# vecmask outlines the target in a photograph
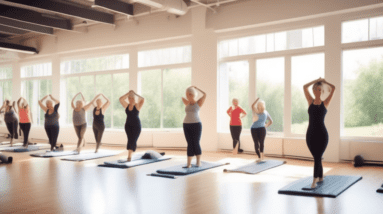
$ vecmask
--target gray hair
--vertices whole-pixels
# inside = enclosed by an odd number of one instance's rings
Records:
[[[266,109],[266,105],[264,101],[262,100],[263,101],[259,101],[257,105],[258,111],[259,109],[259,105],[262,105],[265,111]],[[262,111],[262,113],[263,113],[263,112]]]
[[[189,87],[186,89],[186,93],[190,93],[194,95],[194,97],[197,97],[198,93],[195,89],[194,87]]]

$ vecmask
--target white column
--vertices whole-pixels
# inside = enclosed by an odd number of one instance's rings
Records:
[[[334,162],[339,162],[340,156],[340,152],[341,114],[341,82],[342,78],[341,63],[342,60],[341,55],[341,21],[338,19],[332,19],[331,17],[327,19],[325,26],[325,79],[336,86],[336,90],[331,103],[328,110],[325,121],[326,125],[329,135],[329,143],[325,153],[323,157],[325,161]]]
[[[284,98],[284,115],[283,119],[284,129],[284,136],[287,137],[291,137],[291,122],[292,117],[291,113],[292,103],[292,98],[291,86],[292,82],[291,65],[291,57],[292,56],[289,55],[285,56],[285,82],[284,89],[285,87]]]
[[[61,99],[60,96],[60,59],[58,55],[54,55],[52,58],[52,95],[57,99]]]
[[[19,63],[16,61],[15,60],[12,64],[12,99],[13,101],[17,101],[20,98],[21,94],[21,76]]]
[[[217,39],[216,35],[212,29],[205,29],[206,17],[206,8],[202,7],[192,8],[192,50],[192,85],[195,85],[207,93],[207,98],[204,105],[201,110],[200,115],[202,122],[203,129],[202,133],[201,146],[203,151],[216,151],[218,147],[217,118]]]
[[[129,73],[129,89],[137,92],[138,90],[138,55],[137,50],[134,46],[129,52]]]

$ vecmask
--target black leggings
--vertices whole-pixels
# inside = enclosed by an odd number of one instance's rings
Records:
[[[266,135],[266,128],[264,127],[260,127],[262,128],[252,128],[251,131],[252,136],[254,143],[255,148],[255,152],[256,152],[259,158],[260,158],[260,153],[263,153],[264,151],[264,142]]]
[[[11,138],[18,139],[18,135],[17,130],[18,126],[18,122],[16,119],[14,122],[6,123],[7,128],[10,134]]]
[[[19,123],[20,127],[20,128],[23,132],[24,140],[23,145],[26,146],[28,145],[28,140],[29,134],[31,127],[31,123]]]
[[[191,157],[194,156],[201,155],[202,153],[200,145],[200,141],[202,132],[202,124],[200,123],[193,123],[189,124],[185,123],[183,124],[184,134],[188,145],[187,148],[187,156]]]
[[[82,140],[83,142],[84,137],[87,127],[87,123],[77,126],[74,126],[76,134],[78,138],[78,142],[77,147],[80,147]]]
[[[323,174],[322,157],[325,151],[328,144],[328,136],[327,131],[322,133],[319,132],[319,135],[314,135],[310,136],[310,134],[307,135],[309,135],[306,139],[308,147],[314,159],[314,178],[323,178]]]
[[[230,126],[230,130],[233,141],[233,148],[235,148],[238,141],[239,146],[238,144],[238,151],[240,148],[240,137],[242,129],[242,126]]]
[[[59,126],[46,126],[45,128],[47,135],[49,139],[49,142],[51,146],[51,150],[55,147],[57,143],[57,139],[59,134]]]
[[[136,151],[137,145],[137,141],[140,135],[141,131],[141,126],[135,126],[125,125],[125,131],[127,135],[128,141],[127,146],[127,150],[132,150],[134,152]]]
[[[101,140],[105,129],[105,125],[103,124],[93,123],[93,130],[95,137],[97,145],[101,144]]]

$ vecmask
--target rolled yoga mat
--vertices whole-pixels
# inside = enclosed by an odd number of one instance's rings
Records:
[[[170,167],[163,169],[157,170],[156,173],[149,174],[149,175],[154,176],[165,177],[169,178],[170,177],[175,178],[175,176],[183,176],[191,174],[196,173],[213,168],[225,165],[228,165],[229,163],[208,162],[203,161],[202,160],[200,168],[193,164],[191,168],[186,168],[185,165],[178,165]]]
[[[68,156],[73,155],[77,155],[77,152],[73,151],[46,151],[48,152],[40,153],[36,153],[30,154],[30,156],[35,157],[48,158],[55,157]]]
[[[99,150],[98,153],[94,153],[94,151],[84,151],[82,152],[78,155],[76,155],[61,159],[61,160],[70,161],[84,161],[89,160],[96,159],[113,156],[118,154],[122,152],[123,151],[117,151],[103,150]]]
[[[129,162],[125,162],[121,163],[117,161],[105,162],[104,161],[104,165],[100,165],[104,167],[123,168],[129,168],[142,165],[149,164],[153,163],[168,160],[172,158],[170,157],[163,157],[156,159],[143,159],[140,157],[136,157],[138,158],[134,158]]]
[[[6,163],[4,164],[11,163],[12,163],[13,159],[13,157],[8,157],[0,153],[0,163]]]
[[[38,144],[34,145],[29,145],[27,146],[29,147],[25,148],[21,145],[19,145],[11,147],[7,146],[8,147],[0,147],[0,151],[9,152],[27,152],[41,150],[49,149],[52,147],[48,144]]]
[[[303,196],[311,196],[328,197],[335,198],[343,192],[354,184],[363,178],[360,176],[339,176],[325,176],[323,182],[317,183],[317,187],[314,189],[305,190],[306,188],[310,188],[314,177],[309,177],[303,178],[288,185],[284,187],[277,192],[280,194],[294,195]]]
[[[280,166],[286,163],[286,161],[268,160],[258,163],[254,162],[240,167],[235,169],[224,169],[224,172],[233,172],[250,174],[254,174],[270,169],[275,167]]]

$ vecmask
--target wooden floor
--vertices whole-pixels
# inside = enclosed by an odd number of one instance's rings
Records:
[[[243,154],[235,156],[228,153],[218,152],[203,152],[203,159],[209,161],[231,162],[229,166],[220,167],[200,173],[176,179],[145,176],[157,169],[184,163],[186,151],[174,151],[166,151],[167,155],[175,156],[172,160],[151,164],[129,169],[121,169],[96,167],[105,161],[117,159],[126,156],[126,151],[118,156],[82,162],[75,162],[63,161],[58,158],[31,158],[28,153],[3,153],[14,157],[14,164],[0,164],[0,213],[150,213],[199,213],[238,213],[277,214],[281,213],[308,214],[323,213],[350,214],[354,213],[361,214],[383,213],[383,195],[375,192],[378,187],[383,183],[383,168],[365,167],[356,169],[347,163],[324,163],[325,175],[362,175],[363,179],[336,198],[322,198],[280,195],[277,190],[289,183],[301,178],[312,175],[312,162],[286,159],[287,164],[255,175],[222,172],[224,168],[234,168],[252,161],[255,156]],[[116,150],[124,150],[123,147],[104,146],[103,149]],[[75,145],[65,145],[66,150],[73,150]],[[89,144],[85,149],[93,149],[94,145]],[[147,149],[138,149],[142,151]]]

